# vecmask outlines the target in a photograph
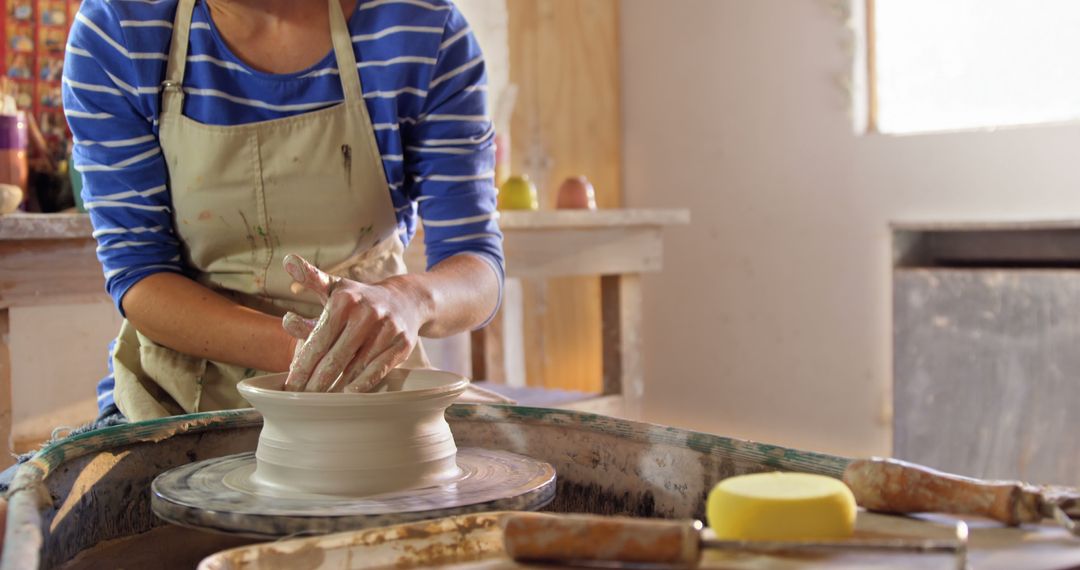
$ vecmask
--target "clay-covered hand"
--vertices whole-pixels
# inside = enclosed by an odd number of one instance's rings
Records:
[[[376,387],[391,370],[408,358],[418,341],[419,330],[424,321],[423,303],[412,295],[402,279],[392,279],[376,284],[367,284],[328,275],[298,256],[290,255],[284,259],[284,266],[296,284],[316,293],[324,302],[324,309],[318,320],[313,322],[290,312],[283,318],[283,327],[294,337],[304,339],[297,350],[285,383],[285,389],[291,391],[337,391],[366,392]]]

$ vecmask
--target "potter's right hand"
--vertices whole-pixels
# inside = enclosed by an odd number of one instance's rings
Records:
[[[290,391],[337,391],[366,392],[376,387],[388,372],[403,362],[417,344],[420,326],[425,322],[424,301],[408,287],[407,277],[391,278],[375,284],[367,284],[328,275],[298,256],[288,255],[284,261],[286,269],[297,285],[314,292],[322,299],[325,307],[317,322],[312,323],[293,314],[286,315],[282,325],[294,336],[305,338],[294,358],[284,388]]]

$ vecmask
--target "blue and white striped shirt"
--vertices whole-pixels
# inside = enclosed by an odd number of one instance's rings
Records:
[[[418,216],[423,219],[429,267],[457,253],[473,253],[488,259],[501,275],[503,262],[494,183],[494,134],[488,112],[485,69],[480,49],[464,18],[449,0],[360,0],[348,21],[362,82],[403,240],[407,243],[415,233]],[[156,272],[185,272],[174,224],[165,163],[157,137],[160,96],[177,0],[84,0],[70,32],[63,77],[63,104],[75,142],[74,165],[84,175],[83,201],[90,214],[108,291],[118,306],[131,285]],[[232,54],[213,25],[205,0],[198,1],[192,18],[183,114],[198,122],[217,125],[235,125],[286,117],[338,104],[343,97],[333,52],[309,69],[291,74],[269,74],[253,69]],[[99,406],[112,404],[111,377],[99,387]]]

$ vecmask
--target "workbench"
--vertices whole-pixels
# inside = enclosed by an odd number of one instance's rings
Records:
[[[187,415],[106,428],[54,443],[20,469],[12,486],[0,570],[112,567],[190,569],[206,556],[261,541],[236,534],[221,534],[168,525],[151,511],[151,481],[163,471],[195,461],[255,450],[262,422],[260,414],[250,409]],[[851,460],[841,457],[573,411],[481,404],[454,404],[446,414],[458,447],[476,446],[522,454],[550,463],[557,472],[557,492],[546,512],[703,519],[705,496],[715,483],[730,476],[765,471],[797,471],[839,478]],[[361,530],[340,534],[263,543],[255,550],[224,552],[207,570],[233,570],[259,568],[429,568],[453,564],[458,568],[518,568],[502,552],[499,514],[472,514],[454,518]],[[995,522],[971,518],[970,566],[982,570],[1052,570],[1080,566],[1080,541],[1061,528],[1042,524],[1009,529]],[[927,568],[956,569],[951,556],[904,553],[850,553],[789,555],[711,554],[706,554],[704,568]],[[861,511],[855,532],[859,538],[949,538],[954,520],[940,516],[896,517]]]
[[[643,388],[641,316],[641,274],[661,270],[663,261],[663,236],[665,229],[690,223],[687,210],[620,210],[572,210],[501,213],[508,280],[580,276],[600,276],[603,331],[603,389],[600,395],[565,404],[571,408],[639,418]],[[8,309],[14,307],[107,301],[102,271],[95,254],[96,247],[88,214],[14,214],[0,217],[0,409],[0,441],[10,444],[12,424],[12,383],[8,337],[20,333],[9,329]],[[521,342],[520,320],[511,326],[498,319],[477,342],[482,344],[487,369],[505,366],[506,346]],[[426,265],[422,240],[418,236],[406,252],[407,267],[421,271]],[[522,302],[508,286],[507,306]]]

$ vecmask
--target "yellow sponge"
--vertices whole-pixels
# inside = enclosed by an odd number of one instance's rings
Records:
[[[822,540],[848,538],[853,534],[857,508],[853,494],[842,481],[820,475],[776,472],[737,476],[721,481],[710,492],[707,503],[707,515],[709,524],[719,539],[734,540]]]

